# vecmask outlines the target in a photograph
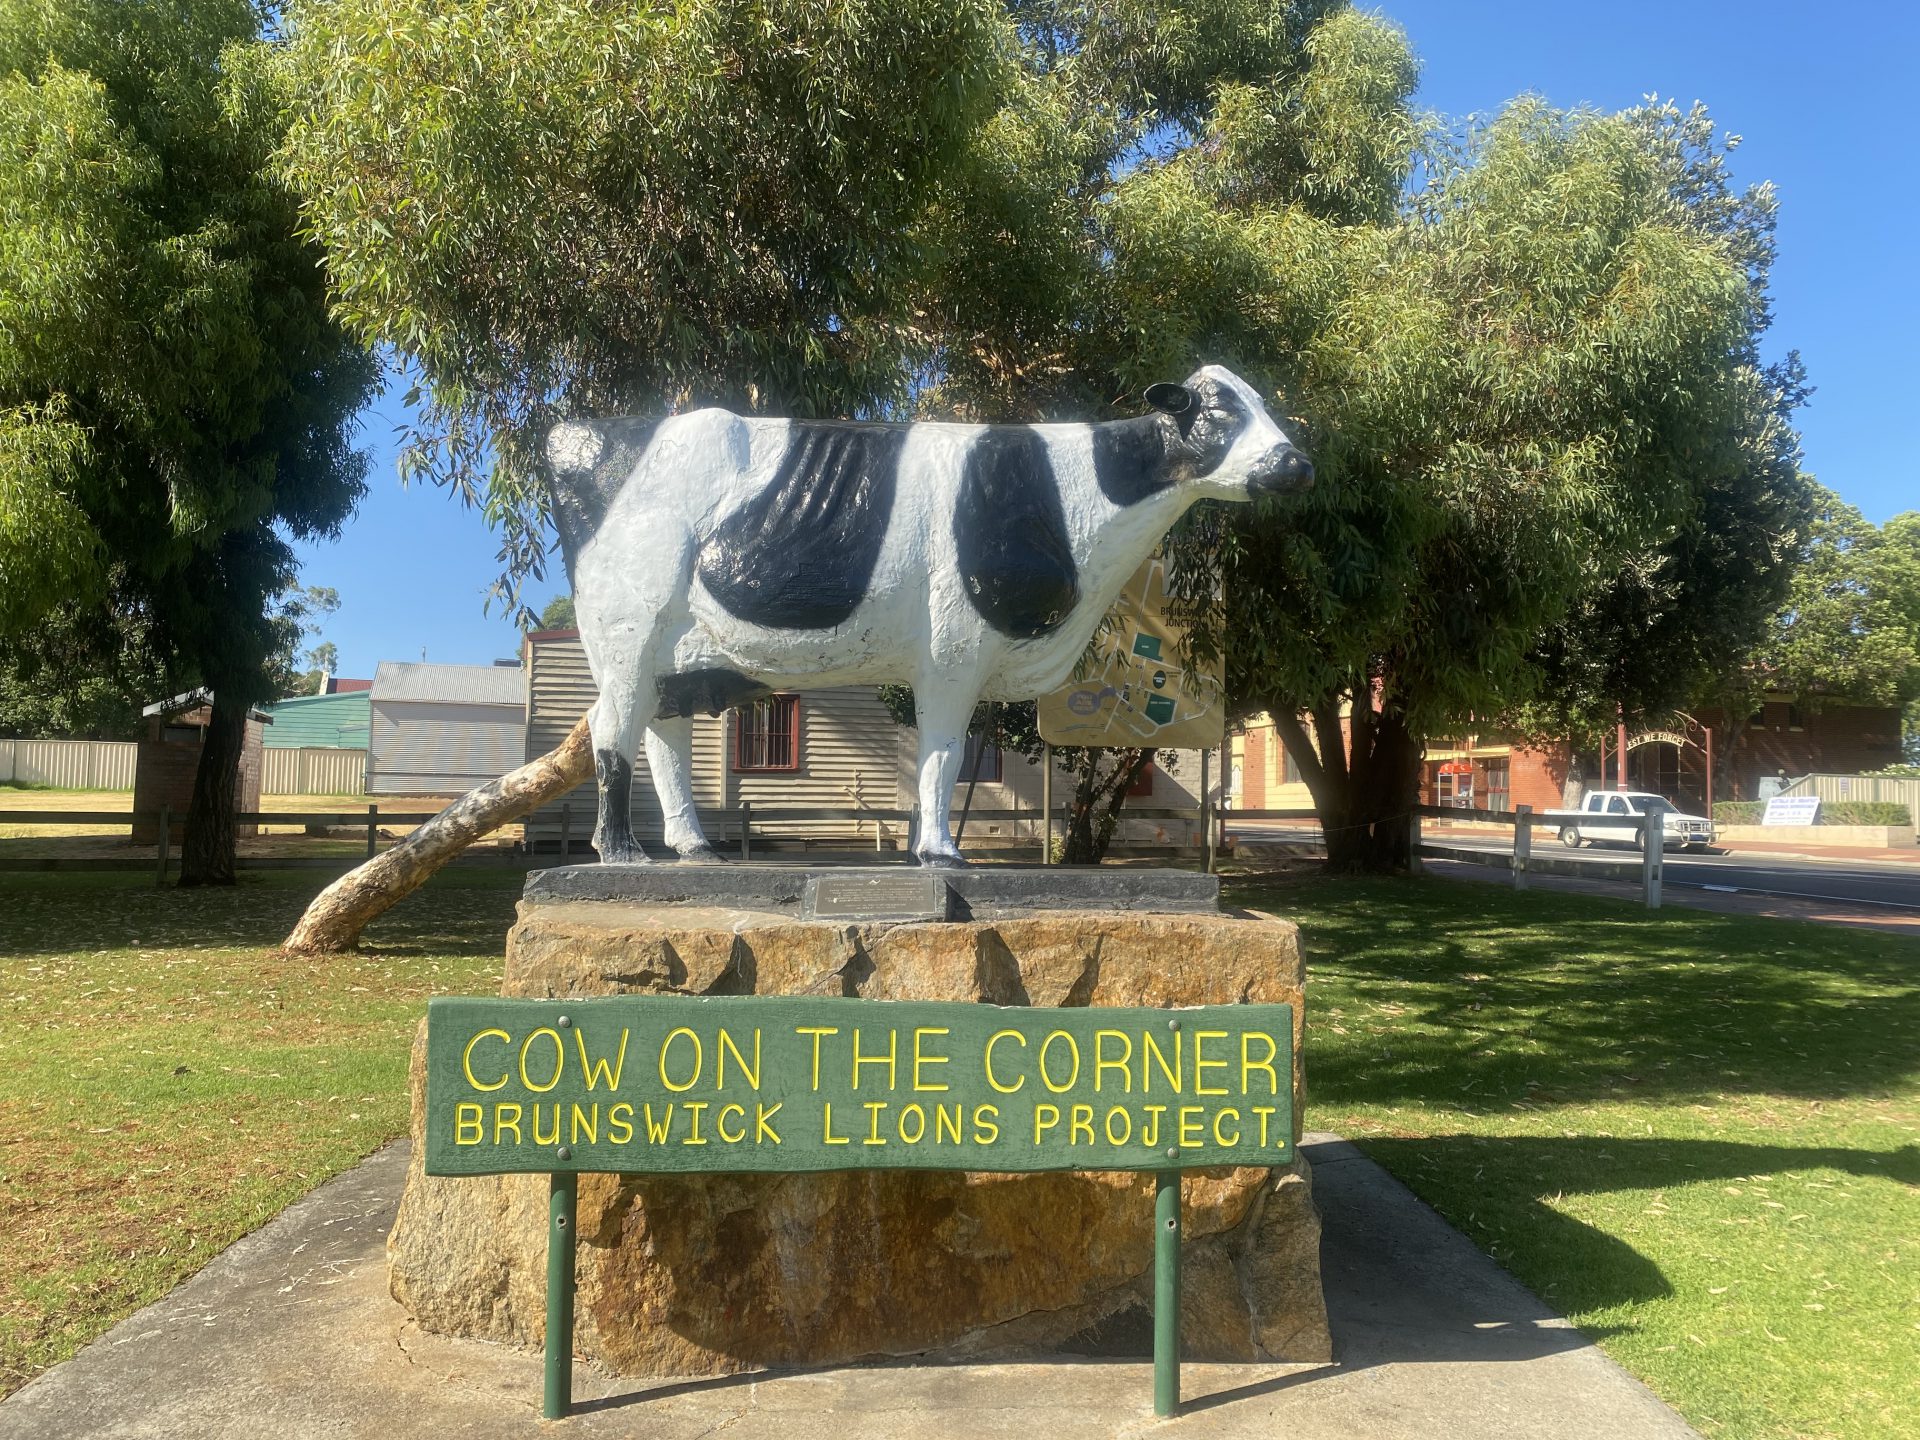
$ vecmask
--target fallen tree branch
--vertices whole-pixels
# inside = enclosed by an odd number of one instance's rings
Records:
[[[584,716],[558,747],[514,771],[462,796],[400,843],[336,880],[314,899],[282,945],[286,952],[305,955],[332,953],[354,949],[365,926],[415,890],[463,850],[492,831],[525,815],[592,776],[591,741]]]

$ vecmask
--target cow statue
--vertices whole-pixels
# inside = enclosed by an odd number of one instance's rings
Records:
[[[1236,501],[1311,485],[1312,466],[1272,419],[1256,390],[1224,368],[1207,365],[1182,383],[1148,386],[1146,416],[1096,424],[865,423],[754,418],[712,408],[661,419],[576,420],[555,425],[547,439],[557,525],[570,572],[581,639],[600,694],[588,716],[600,790],[594,844],[603,862],[641,862],[629,820],[632,769],[642,735],[670,846],[685,860],[717,861],[695,815],[690,770],[691,720],[775,691],[900,682],[913,687],[919,728],[917,859],[926,866],[964,865],[947,824],[969,722],[979,699],[1029,699],[1067,680],[1120,589],[1184,511],[1204,498]]]

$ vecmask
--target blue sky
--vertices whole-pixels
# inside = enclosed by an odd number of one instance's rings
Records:
[[[1800,349],[1818,392],[1800,418],[1809,469],[1877,522],[1920,505],[1920,468],[1906,446],[1920,370],[1914,359],[1920,321],[1920,188],[1914,184],[1908,99],[1920,40],[1920,6],[1892,3],[1827,8],[1765,0],[1391,0],[1378,7],[1407,30],[1424,66],[1420,103],[1452,115],[1492,111],[1517,94],[1533,90],[1556,104],[1623,108],[1653,91],[1684,104],[1703,99],[1722,126],[1745,137],[1733,163],[1741,183],[1771,178],[1780,192],[1775,324],[1768,341],[1769,358]],[[342,674],[369,677],[379,658],[484,663],[515,652],[518,637],[498,611],[483,613],[498,544],[480,517],[432,487],[403,490],[396,477],[392,437],[400,386],[362,417],[373,460],[369,496],[339,542],[302,547],[303,579],[339,589],[344,604],[324,632],[340,649]],[[550,584],[534,591],[535,609],[554,591]]]

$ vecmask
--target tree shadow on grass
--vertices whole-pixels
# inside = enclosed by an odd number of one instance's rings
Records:
[[[234,887],[154,887],[151,877],[122,874],[11,874],[0,876],[0,957],[84,954],[103,950],[276,949],[312,899],[333,877],[305,872],[246,872]],[[502,954],[522,878],[518,872],[448,870],[368,927],[364,948],[398,957]]]
[[[1516,1102],[1539,1106],[1737,1092],[1829,1099],[1888,1091],[1910,1083],[1920,1066],[1920,945],[1910,939],[1769,918],[1674,911],[1649,912],[1609,900],[1407,880],[1320,880],[1236,889],[1232,897],[1298,921],[1309,969],[1308,1066],[1316,1102],[1335,1106],[1419,1103],[1508,1112]]]

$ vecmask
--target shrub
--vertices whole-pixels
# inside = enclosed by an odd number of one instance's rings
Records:
[[[1858,825],[1889,826],[1911,824],[1911,815],[1908,805],[1892,802],[1848,801],[1832,801],[1822,803],[1817,823],[1828,825]],[[1764,801],[1717,802],[1712,810],[1715,823],[1726,825],[1757,825],[1763,822],[1766,805]]]

